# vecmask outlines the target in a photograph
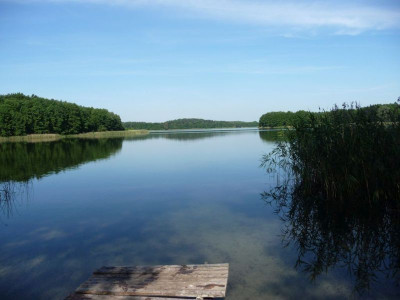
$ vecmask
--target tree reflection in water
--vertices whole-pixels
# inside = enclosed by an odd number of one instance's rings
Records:
[[[50,174],[56,173],[75,168],[86,163],[102,159],[107,159],[121,150],[123,141],[121,137],[111,139],[67,139],[53,142],[31,143],[0,143],[0,181],[8,181],[25,182],[34,179],[40,179]]]
[[[378,282],[384,278],[391,281],[398,287],[400,276],[400,214],[398,210],[387,205],[370,207],[359,205],[350,199],[341,205],[325,199],[317,194],[304,193],[303,184],[300,180],[285,178],[284,183],[274,187],[261,194],[264,200],[276,208],[276,212],[284,222],[283,239],[284,245],[293,245],[297,248],[298,256],[295,267],[309,274],[312,281],[320,275],[336,267],[346,268],[348,273],[354,280],[354,289],[359,295],[369,291],[373,283]]]
[[[9,218],[17,212],[17,207],[31,199],[33,186],[32,180],[39,180],[51,174],[62,172],[71,169],[76,168],[86,163],[102,159],[107,159],[111,156],[119,152],[122,148],[123,138],[114,138],[110,139],[67,139],[53,142],[33,143],[0,143],[0,218]]]

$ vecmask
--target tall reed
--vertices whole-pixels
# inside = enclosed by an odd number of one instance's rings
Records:
[[[277,174],[281,177],[277,185],[262,194],[262,199],[275,206],[276,212],[284,222],[283,239],[286,245],[294,244],[299,252],[296,267],[301,268],[313,279],[332,268],[345,267],[355,280],[355,291],[361,294],[370,288],[371,284],[383,276],[397,283],[400,282],[400,102],[383,111],[379,106],[362,108],[357,105],[343,105],[342,109],[335,106],[332,111],[309,115],[296,120],[293,130],[286,130],[286,140],[278,142],[274,150],[263,157],[262,165],[266,167],[268,172]]]
[[[378,106],[363,108],[357,105],[344,105],[340,109],[336,106],[329,112],[315,114],[311,113],[306,117],[296,119],[293,130],[287,130],[287,141],[279,143],[274,151],[263,158],[263,164],[271,170],[278,166],[289,172],[295,182],[301,185],[303,195],[312,195],[319,194],[324,200],[333,201],[337,205],[350,201],[355,204],[371,207],[376,204],[389,203],[396,206],[396,210],[400,208],[400,106],[398,102],[389,110],[381,111]]]

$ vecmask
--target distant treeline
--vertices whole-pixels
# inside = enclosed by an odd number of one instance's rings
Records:
[[[161,123],[135,122],[124,122],[123,125],[126,129],[137,129],[158,130],[181,129],[185,129],[222,128],[230,128],[253,127],[258,127],[258,121],[251,122],[233,121],[218,121],[190,118],[192,119],[180,119],[168,121]]]
[[[85,107],[72,103],[50,99],[42,98],[34,95],[29,96],[19,93],[15,94],[0,95],[0,136],[15,136],[31,134],[45,134],[49,133],[64,134],[75,134],[87,132],[123,130],[122,122],[119,116],[105,109],[97,109],[89,107]]]
[[[279,127],[294,126],[299,120],[303,120],[312,114],[316,117],[324,114],[328,114],[331,112],[316,112],[312,113],[302,110],[295,112],[270,112],[265,114],[260,117],[259,123],[259,127]],[[366,114],[374,114],[387,121],[390,121],[390,115],[393,110],[397,108],[396,104],[379,104],[366,107],[358,108],[366,112]],[[348,109],[348,112],[355,111],[355,109]]]

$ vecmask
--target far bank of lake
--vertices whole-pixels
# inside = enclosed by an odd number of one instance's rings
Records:
[[[146,135],[150,132],[147,130],[125,130],[123,131],[114,131],[94,132],[90,132],[70,135],[50,134],[33,134],[24,136],[20,136],[0,137],[0,143],[5,142],[42,142],[55,141],[67,138],[83,138],[81,139],[88,138],[94,139],[103,138],[116,138],[140,136]]]

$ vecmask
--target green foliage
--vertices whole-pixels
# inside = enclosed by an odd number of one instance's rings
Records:
[[[342,109],[336,107],[328,113],[309,113],[307,117],[298,119],[293,124],[294,130],[287,130],[288,143],[283,142],[276,148],[274,152],[264,158],[266,164],[274,164],[279,163],[280,166],[287,166],[294,174],[296,181],[301,181],[304,193],[314,194],[317,190],[322,198],[342,203],[352,199],[356,199],[369,206],[382,201],[394,201],[400,208],[400,104],[394,104],[385,106],[376,105],[364,108],[344,105]]]
[[[286,130],[286,141],[279,142],[275,150],[263,158],[263,164],[269,172],[276,172],[281,183],[261,195],[266,201],[277,206],[276,211],[285,223],[284,242],[296,244],[299,253],[296,265],[308,273],[312,279],[334,267],[343,266],[355,277],[355,290],[360,293],[368,289],[379,273],[399,283],[400,230],[400,103],[388,105],[376,105],[364,108],[344,105],[340,110],[337,106],[330,112],[315,114],[311,113],[293,123],[293,130]]]
[[[258,127],[258,122],[226,121],[218,121],[199,119],[176,119],[178,120],[167,121],[163,123],[157,123],[135,122],[124,122],[123,124],[126,129],[136,129],[159,130],[182,129],[200,129],[223,128],[230,128],[253,127]]]
[[[17,136],[29,134],[44,134],[53,133],[66,135],[67,134],[76,134],[86,132],[105,131],[124,130],[119,116],[104,109],[98,109],[80,106],[75,104],[66,102],[41,98],[34,95],[28,96],[18,93],[19,94],[0,95],[0,136]]]
[[[306,111],[301,110],[294,113],[292,112],[270,112],[265,114],[260,117],[259,123],[259,127],[265,127],[263,128],[274,127],[282,127],[293,126],[293,124],[298,118],[302,118],[308,114]]]
[[[165,129],[163,123],[157,123],[139,122],[123,122],[123,125],[125,129],[144,130],[163,130]]]
[[[323,115],[330,112],[318,112],[312,113],[301,110],[296,112],[270,112],[265,114],[260,117],[259,123],[259,127],[263,128],[274,127],[291,127],[295,125],[295,123],[306,118],[311,114],[316,116]],[[381,120],[390,121],[391,112],[395,109],[395,105],[391,104],[378,104],[373,106],[358,109],[372,111],[378,115]]]

